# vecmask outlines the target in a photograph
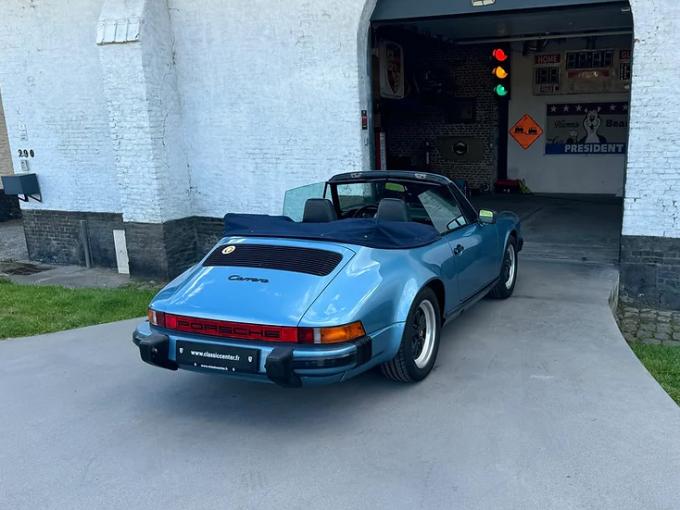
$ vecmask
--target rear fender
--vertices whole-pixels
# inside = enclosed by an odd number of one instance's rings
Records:
[[[512,233],[516,232],[517,240],[521,239],[521,226],[519,217],[514,212],[504,211],[498,215],[497,223],[498,227],[500,247],[499,269],[502,262],[507,244]]]
[[[340,325],[360,320],[369,335],[397,323],[401,324],[405,322],[416,294],[430,281],[439,277],[439,264],[426,262],[442,256],[437,248],[427,247],[419,250],[379,250],[367,248],[360,249],[357,254],[343,269],[309,308],[300,322],[300,327],[319,327]],[[396,354],[401,338],[390,338],[389,345],[374,345],[375,354],[386,351]]]

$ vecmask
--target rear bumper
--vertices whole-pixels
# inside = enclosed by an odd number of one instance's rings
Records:
[[[178,336],[162,331],[152,331],[147,322],[143,322],[133,333],[133,342],[139,349],[142,360],[149,364],[171,370],[184,369],[205,372],[211,371],[177,364],[175,350],[177,341],[189,341],[203,343],[207,346],[214,345],[250,348],[257,348],[260,352],[260,365],[258,373],[229,373],[229,375],[246,379],[266,381],[289,387],[298,387],[304,385],[333,383],[343,380],[348,373],[354,374],[369,368],[368,364],[373,358],[373,339],[367,336],[353,342],[328,346],[303,346],[291,344],[277,345],[221,339],[209,339],[193,336]]]

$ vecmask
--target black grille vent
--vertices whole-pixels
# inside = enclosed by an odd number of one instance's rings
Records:
[[[337,253],[324,250],[284,246],[258,245],[239,245],[223,245],[216,248],[204,262],[204,266],[244,267],[274,269],[323,276],[330,274],[335,269],[342,259],[342,255]]]

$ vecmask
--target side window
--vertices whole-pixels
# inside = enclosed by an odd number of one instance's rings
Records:
[[[451,190],[455,197],[455,198],[460,205],[467,218],[469,223],[475,223],[478,219],[478,212],[470,202],[463,194],[456,185],[452,185]]]
[[[298,222],[302,221],[305,204],[307,199],[314,198],[322,198],[324,194],[325,182],[320,182],[292,189],[286,191],[284,199],[283,214]]]
[[[420,202],[432,221],[432,225],[442,234],[469,224],[468,220],[453,196],[449,194],[446,188],[439,187],[427,189],[418,195]]]

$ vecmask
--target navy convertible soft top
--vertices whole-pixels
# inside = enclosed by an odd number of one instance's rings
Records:
[[[322,223],[299,223],[285,216],[277,216],[242,214],[227,214],[224,218],[226,236],[277,237],[316,240],[358,245],[381,249],[404,249],[415,248],[427,245],[439,239],[439,234],[434,227],[414,222],[396,222],[371,219],[345,219]]]

